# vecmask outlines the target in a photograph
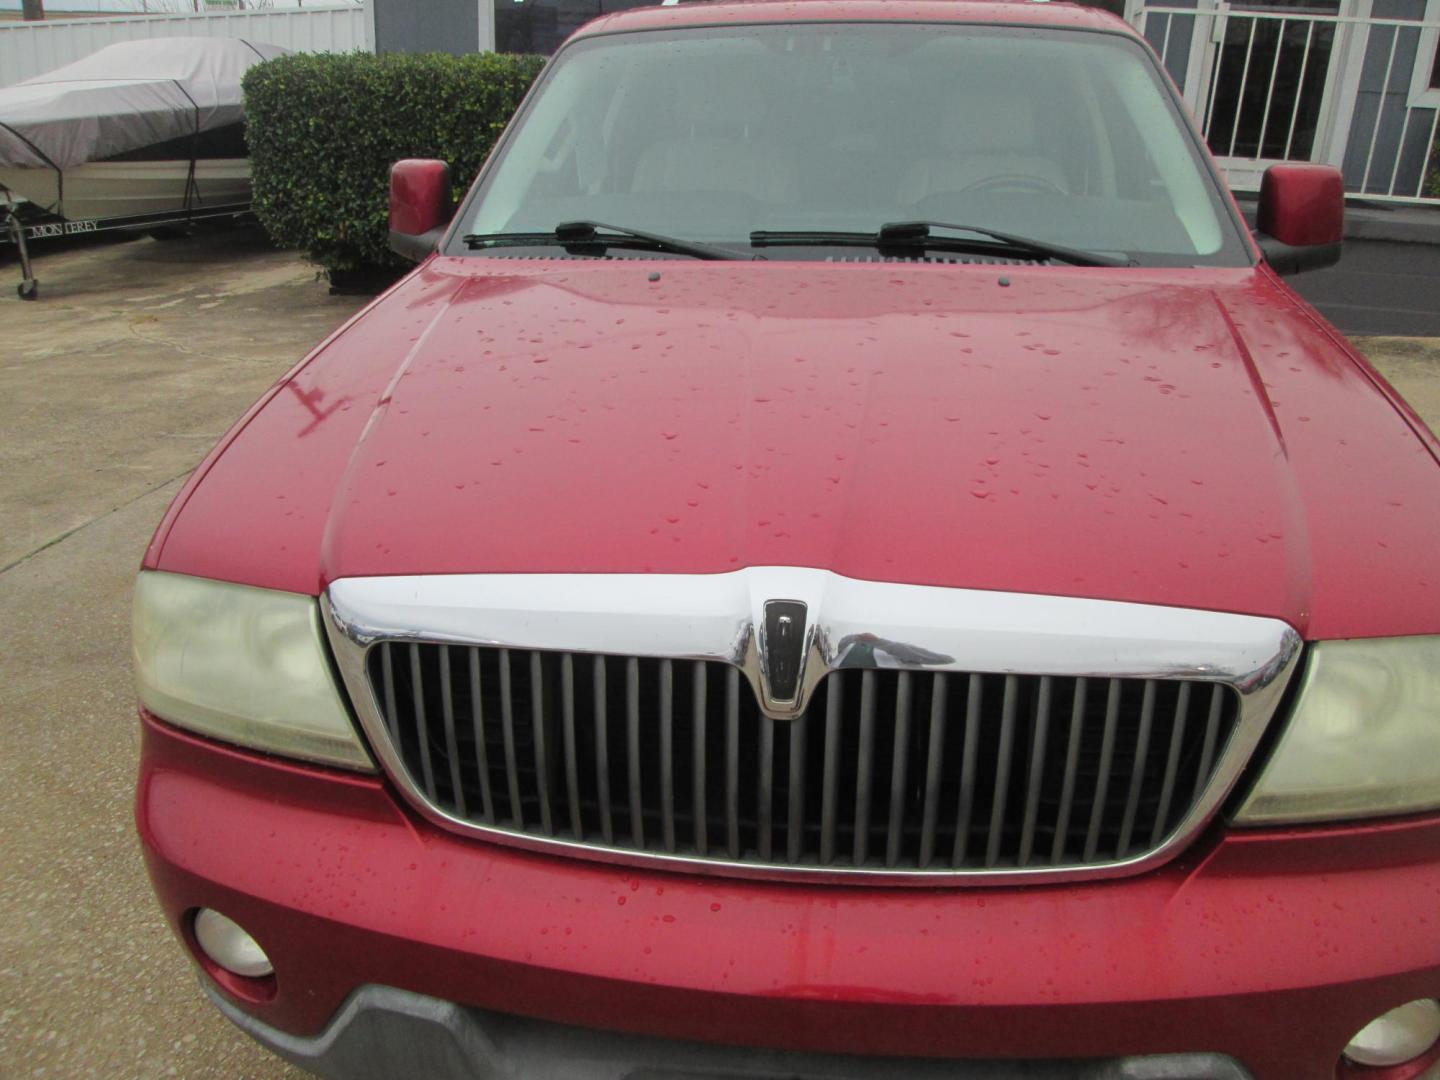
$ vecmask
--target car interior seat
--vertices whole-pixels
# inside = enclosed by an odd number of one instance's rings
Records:
[[[948,102],[943,112],[938,139],[940,153],[913,161],[902,177],[897,199],[908,206],[935,194],[998,190],[1067,192],[1067,180],[1061,167],[1041,150],[1035,102],[1027,93],[970,93]]]
[[[799,172],[793,150],[767,138],[760,126],[768,112],[762,91],[742,73],[729,73],[722,83],[701,77],[688,84],[686,92],[667,102],[658,126],[664,134],[640,153],[633,175],[632,192],[712,191],[750,196],[765,204],[784,204],[798,201],[800,190]]]

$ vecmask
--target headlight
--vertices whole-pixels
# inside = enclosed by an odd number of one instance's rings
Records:
[[[1269,824],[1409,813],[1440,808],[1440,637],[1398,638],[1323,642],[1311,647],[1307,670],[1289,723],[1267,767],[1236,818],[1240,824]]]
[[[160,572],[142,572],[136,582],[133,621],[133,642],[138,693],[143,704],[152,714],[188,729],[248,747],[357,769],[374,770],[369,755],[358,737],[332,674],[322,640],[317,599],[312,597]]]

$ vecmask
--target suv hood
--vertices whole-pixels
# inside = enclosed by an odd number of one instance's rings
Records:
[[[1095,270],[1036,267],[436,259],[371,308],[271,393],[212,458],[158,535],[152,565],[312,593],[340,576],[468,572],[719,572],[751,565],[807,565],[862,579],[1141,601],[1281,617],[1312,637],[1436,631],[1433,539],[1440,531],[1433,442],[1398,410],[1377,378],[1264,270]]]

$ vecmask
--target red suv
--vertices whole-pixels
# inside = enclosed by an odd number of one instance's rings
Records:
[[[283,378],[215,448],[163,519],[136,585],[135,646],[145,739],[136,815],[156,893],[218,1008],[290,1061],[331,1076],[1416,1078],[1440,1055],[1440,444],[1392,390],[1278,275],[1337,258],[1343,187],[1334,169],[1282,164],[1266,176],[1252,236],[1151,50],[1116,18],[1064,4],[840,1],[652,7],[594,21],[556,55],[457,211],[443,163],[407,160],[392,171],[392,239],[422,264]]]

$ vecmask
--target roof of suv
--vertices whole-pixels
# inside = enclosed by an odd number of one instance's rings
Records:
[[[973,23],[1106,31],[1135,34],[1123,20],[1102,10],[1046,0],[722,0],[636,8],[596,19],[576,32],[575,38],[622,31],[747,23],[828,22],[860,22]]]

